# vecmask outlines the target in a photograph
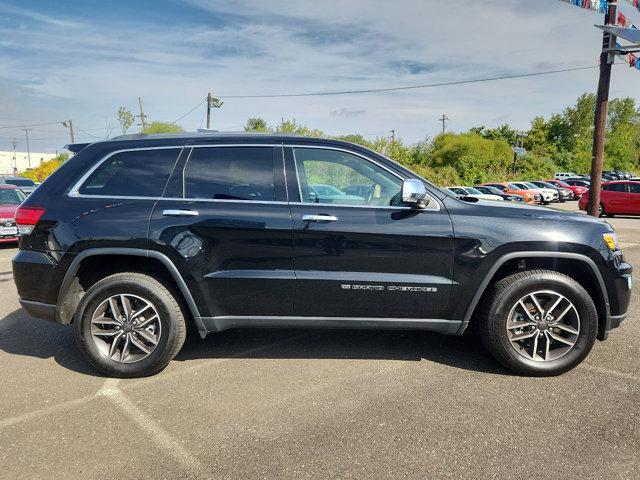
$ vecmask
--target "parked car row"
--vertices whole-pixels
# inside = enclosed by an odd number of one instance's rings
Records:
[[[509,201],[534,204],[548,204],[554,202],[564,202],[570,200],[578,200],[589,188],[581,185],[571,185],[558,180],[540,180],[529,182],[521,181],[486,183],[474,187],[464,186],[451,186],[445,188],[451,193],[460,197],[469,197],[487,200]]]

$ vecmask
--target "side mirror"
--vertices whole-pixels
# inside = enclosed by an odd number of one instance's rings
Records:
[[[402,186],[402,202],[415,208],[425,208],[429,202],[426,189],[423,182],[417,179],[404,179]]]

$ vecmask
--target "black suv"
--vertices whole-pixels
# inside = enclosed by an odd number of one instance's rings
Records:
[[[238,327],[331,327],[429,330],[458,336],[471,326],[498,361],[518,373],[537,375],[559,374],[584,360],[596,338],[602,340],[626,317],[632,282],[630,265],[626,263],[611,227],[599,219],[533,206],[455,198],[387,158],[362,147],[344,142],[283,135],[234,134],[155,135],[134,135],[97,143],[68,146],[76,153],[23,203],[16,215],[20,234],[20,250],[13,261],[14,277],[23,307],[33,315],[63,324],[74,323],[78,344],[92,365],[106,374],[125,377],[150,375],[161,371],[181,348],[190,321],[202,335]]]

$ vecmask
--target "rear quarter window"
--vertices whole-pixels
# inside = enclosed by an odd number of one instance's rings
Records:
[[[79,194],[88,195],[150,197],[161,197],[181,148],[174,148],[142,150],[134,150],[115,153],[102,162],[91,174],[78,190]]]

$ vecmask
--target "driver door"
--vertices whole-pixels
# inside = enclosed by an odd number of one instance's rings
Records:
[[[387,167],[354,151],[328,147],[294,146],[285,149],[290,203],[294,229],[296,291],[294,305],[294,314],[301,317],[372,318],[439,318],[448,303],[452,283],[453,233],[449,215],[437,199],[431,198],[426,209],[413,209],[400,204],[402,177]]]

